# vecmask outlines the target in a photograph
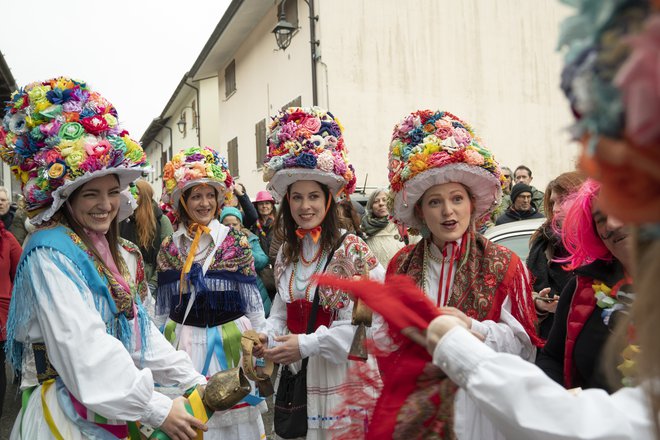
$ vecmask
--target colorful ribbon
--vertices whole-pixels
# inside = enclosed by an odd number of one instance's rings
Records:
[[[53,419],[50,411],[46,401],[45,395],[48,390],[54,383],[55,379],[49,379],[42,384],[41,395],[41,400],[43,409],[44,417],[51,432],[51,433],[56,440],[64,440],[64,437],[60,433]]]

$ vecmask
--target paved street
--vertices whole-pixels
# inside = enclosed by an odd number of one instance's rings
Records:
[[[12,383],[12,378],[11,373],[7,370],[8,383],[4,401],[3,413],[0,419],[0,439],[8,439],[15,419],[20,407],[21,401],[20,396],[17,392],[17,386]]]

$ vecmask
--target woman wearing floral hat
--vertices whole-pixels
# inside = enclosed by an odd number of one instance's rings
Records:
[[[177,216],[178,226],[174,234],[163,241],[158,257],[158,291],[156,303],[156,315],[167,314],[169,318],[165,326],[165,335],[175,346],[189,354],[197,370],[208,377],[217,372],[239,366],[241,359],[241,334],[248,329],[263,330],[265,325],[264,309],[257,284],[253,255],[247,238],[241,231],[221,224],[218,219],[226,191],[233,185],[225,160],[210,148],[192,147],[177,154],[164,166],[162,201],[171,206]],[[266,404],[253,387],[253,393],[227,411],[216,413],[209,419],[206,439],[261,439],[265,434],[261,413],[266,411]]]
[[[147,290],[143,263],[137,246],[118,237],[118,221],[131,215],[130,205],[120,192],[145,171],[146,161],[142,148],[118,127],[116,108],[83,82],[61,77],[47,81],[31,84],[13,94],[0,130],[0,154],[21,182],[29,218],[38,227],[25,247],[17,271],[7,327],[7,355],[14,368],[22,371],[23,407],[11,435],[12,439],[37,439],[126,438],[137,422],[158,427],[173,438],[196,438],[195,428],[206,428],[185,411],[183,396],[173,400],[154,390],[154,381],[187,388],[205,382],[185,353],[175,351],[150,321],[139,299]]]
[[[389,263],[387,275],[408,274],[444,314],[456,316],[479,337],[496,350],[518,355],[528,360],[534,360],[535,344],[541,344],[535,333],[535,312],[531,294],[530,279],[523,262],[510,250],[492,243],[475,231],[475,223],[489,213],[497,204],[501,195],[501,179],[499,166],[468,124],[448,112],[426,110],[412,113],[395,126],[389,154],[389,176],[392,192],[392,216],[396,222],[420,231],[424,239],[399,251]],[[480,414],[463,393],[438,370],[434,372],[427,370],[432,357],[405,357],[412,342],[397,334],[399,349],[379,359],[384,388],[374,415],[374,438],[417,436],[421,432],[441,438],[502,438],[484,415]],[[416,381],[420,375],[429,381],[426,387],[417,386]],[[412,417],[401,417],[417,406],[423,408]]]
[[[275,266],[275,279],[278,291],[268,321],[268,330],[261,339],[268,348],[261,347],[256,350],[293,373],[306,369],[306,428],[295,436],[310,439],[322,439],[344,432],[357,420],[363,432],[365,414],[344,405],[346,393],[363,394],[372,400],[375,394],[356,378],[346,374],[352,362],[347,359],[354,331],[351,321],[353,303],[344,292],[318,288],[311,278],[316,274],[325,272],[348,278],[366,275],[383,280],[384,270],[362,240],[351,234],[345,234],[337,227],[336,197],[353,192],[356,181],[352,165],[348,164],[342,129],[332,114],[316,107],[308,108],[289,108],[274,117],[270,129],[264,179],[269,181],[267,188],[276,200],[281,201],[278,220],[283,226],[285,241],[278,254]],[[277,398],[275,432],[279,437],[290,438],[278,422]],[[308,333],[310,318],[314,324]],[[319,307],[313,306],[316,297]]]

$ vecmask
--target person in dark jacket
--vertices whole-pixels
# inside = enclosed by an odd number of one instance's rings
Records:
[[[575,271],[575,277],[569,281],[561,294],[555,315],[554,322],[546,343],[537,358],[536,364],[554,380],[567,388],[600,388],[612,393],[616,389],[609,384],[601,361],[604,354],[604,346],[613,330],[618,313],[625,313],[632,302],[632,295],[628,294],[630,266],[631,237],[627,228],[611,216],[607,216],[600,211],[597,201],[600,185],[595,181],[587,180],[573,196],[569,197],[562,208],[565,213],[561,235],[569,257],[564,259],[568,269]]]
[[[241,211],[244,219],[243,226],[248,229],[249,229],[255,224],[259,217],[256,208],[252,203],[243,185],[238,182],[234,182],[233,190],[226,192],[225,197],[224,206],[235,207]]]
[[[5,187],[0,187],[0,220],[2,220],[6,229],[8,230],[12,223],[16,210],[16,206],[11,203],[11,199],[9,194]]]
[[[496,225],[508,223],[521,220],[537,218],[543,218],[543,216],[532,202],[532,190],[530,186],[523,183],[516,183],[511,190],[511,198],[512,204],[496,221]]]

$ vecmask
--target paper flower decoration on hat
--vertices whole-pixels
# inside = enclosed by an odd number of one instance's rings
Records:
[[[578,119],[572,130],[575,137],[580,138],[586,133],[601,134],[611,137],[620,138],[624,127],[624,110],[620,92],[613,82],[618,70],[630,53],[629,41],[625,37],[641,30],[649,10],[649,3],[645,1],[604,0],[599,2],[578,2],[575,7],[579,8],[579,13],[566,19],[562,24],[559,45],[568,47],[565,56],[565,64],[561,78],[561,86],[570,102],[573,113]]]
[[[277,201],[281,201],[292,183],[299,180],[314,180],[328,186],[333,195],[337,196],[341,193],[350,194],[355,190],[356,177],[354,169],[347,159],[347,152],[343,136],[343,129],[338,120],[329,112],[317,107],[306,108],[292,107],[278,113],[271,122],[267,141],[268,153],[264,162],[264,181],[268,182],[267,189]]]
[[[660,128],[657,122],[660,115],[660,62],[660,2],[639,0],[613,0],[569,2],[565,0],[577,12],[562,22],[559,46],[565,50],[565,64],[562,73],[562,88],[570,102],[576,121],[571,130],[574,138],[580,140],[583,146],[579,162],[581,169],[602,183],[599,201],[603,209],[626,223],[641,224],[660,222]]]
[[[13,93],[5,108],[6,112],[0,128],[0,157],[8,163],[21,184],[28,214],[34,224],[49,220],[76,188],[93,178],[109,174],[117,175],[122,189],[142,174],[147,167],[146,156],[140,145],[129,137],[128,132],[119,128],[116,108],[98,93],[91,90],[85,82],[60,77],[46,81],[33,83]]]
[[[180,197],[186,189],[203,183],[212,186],[218,190],[218,201],[222,200],[228,188],[232,186],[233,180],[229,172],[226,160],[214,150],[208,147],[191,147],[176,154],[165,166],[163,170],[163,184],[162,199],[163,203],[171,205],[174,210],[178,209]]]
[[[500,169],[491,152],[483,146],[481,141],[468,124],[449,112],[422,110],[410,114],[395,126],[389,152],[388,173],[393,199],[392,216],[396,222],[418,230],[422,225],[421,221],[415,217],[414,206],[428,188],[434,185],[452,182],[461,183],[468,187],[475,200],[475,216],[479,218],[494,208],[499,202],[501,195],[503,182]]]

